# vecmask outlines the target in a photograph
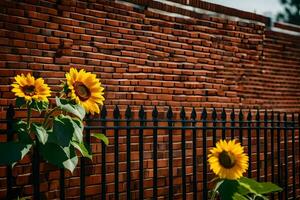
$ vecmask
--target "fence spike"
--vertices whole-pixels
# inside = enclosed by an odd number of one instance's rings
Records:
[[[293,112],[292,114],[292,122],[293,124],[295,120],[295,116]]]
[[[197,116],[196,111],[194,106],[191,113],[191,117],[194,121],[195,120]]]
[[[244,118],[243,111],[244,110],[240,109],[239,115],[239,119],[241,122]]]
[[[207,116],[207,111],[205,107],[204,107],[202,112],[202,116],[201,116],[203,120],[206,120]]]
[[[125,110],[125,115],[126,119],[130,119],[132,116],[131,108],[128,104],[126,111]]]
[[[158,111],[156,106],[154,106],[154,108],[152,112],[152,116],[154,119],[158,118]]]
[[[139,118],[141,119],[145,119],[146,118],[146,114],[144,110],[143,105],[141,105],[139,112]]]
[[[259,109],[257,109],[256,118],[257,121],[261,120],[260,119],[260,113]]]
[[[113,112],[113,116],[115,119],[119,119],[120,117],[120,111],[118,106],[116,104],[114,111]]]
[[[173,112],[171,106],[169,106],[167,113],[167,117],[168,119],[172,119],[173,115]]]
[[[264,117],[264,121],[267,122],[268,120],[268,114],[266,109],[265,108]]]
[[[250,121],[252,120],[252,117],[251,110],[249,109],[247,117],[247,120]]]
[[[213,120],[216,120],[217,118],[217,112],[215,108],[213,108],[212,117]]]
[[[233,122],[235,119],[235,111],[233,107],[230,115],[230,118]]]
[[[222,111],[221,116],[221,118],[224,122],[226,119],[226,115],[225,108],[223,108]]]
[[[14,117],[15,113],[14,108],[12,104],[10,104],[7,110],[6,115],[6,119],[8,120],[12,120]]]
[[[105,105],[104,104],[101,110],[100,117],[103,119],[105,119],[107,115],[107,110]]]
[[[285,121],[287,121],[287,113],[285,111],[283,119]]]
[[[183,121],[186,117],[186,113],[184,107],[182,107],[180,113],[180,117]]]

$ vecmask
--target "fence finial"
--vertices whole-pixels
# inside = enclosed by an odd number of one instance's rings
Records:
[[[221,118],[224,122],[226,119],[226,115],[225,108],[223,108],[222,111],[221,116]]]
[[[186,113],[184,107],[182,107],[180,113],[180,117],[183,121],[186,117]]]
[[[172,119],[173,115],[173,112],[171,106],[169,106],[167,113],[167,117],[168,119]]]
[[[216,120],[217,118],[217,113],[215,108],[213,108],[212,117],[213,120]]]
[[[264,121],[267,122],[268,120],[268,114],[266,109],[265,108],[264,117]]]
[[[259,108],[257,108],[256,119],[258,122],[260,119],[260,113]]]
[[[126,111],[125,110],[125,115],[126,119],[130,119],[132,116],[132,114],[130,106],[128,104]]]
[[[154,108],[152,112],[152,117],[155,119],[159,118],[158,117],[158,111],[156,106],[154,106]]]
[[[244,110],[240,109],[239,115],[239,119],[241,122],[244,118],[243,111]]]
[[[8,120],[12,120],[14,117],[15,113],[14,108],[12,104],[11,103],[7,109],[6,116],[7,121]]]
[[[113,112],[113,116],[115,119],[119,119],[120,117],[120,113],[119,108],[116,104],[114,111]]]
[[[251,110],[249,109],[247,117],[247,120],[250,121],[252,120]]]
[[[105,105],[104,104],[101,110],[100,117],[103,119],[105,119],[107,115],[107,110]]]
[[[139,118],[141,119],[145,119],[146,118],[146,114],[142,105],[141,106],[139,112]]]
[[[191,114],[191,118],[194,120],[195,120],[197,116],[195,108],[193,107]]]
[[[201,115],[202,120],[206,120],[207,116],[207,111],[205,107],[204,106],[202,113],[202,117]]]
[[[230,118],[233,122],[235,118],[235,111],[233,107],[231,111]]]

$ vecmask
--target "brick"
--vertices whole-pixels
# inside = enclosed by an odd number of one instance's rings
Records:
[[[185,106],[189,116],[193,106],[198,110],[203,107],[230,108],[264,108],[288,112],[299,112],[299,58],[299,37],[266,29],[264,24],[257,23],[253,13],[249,22],[242,20],[238,22],[219,16],[199,15],[189,11],[159,4],[159,8],[167,12],[177,12],[182,15],[188,15],[189,19],[167,16],[154,10],[141,11],[129,5],[125,5],[118,2],[92,0],[88,2],[63,0],[59,6],[53,1],[42,1],[37,5],[31,1],[20,2],[0,3],[4,11],[0,16],[0,43],[1,47],[0,66],[0,119],[4,119],[6,106],[14,102],[14,98],[10,85],[15,74],[33,72],[35,76],[44,78],[55,94],[61,89],[59,85],[65,78],[65,73],[71,67],[82,68],[97,74],[105,88],[105,102],[110,119],[115,105],[119,105],[123,117],[127,105],[131,105],[137,119],[140,105],[144,105],[147,115],[147,119],[151,119],[152,109],[155,104],[159,108],[159,118],[165,118],[167,106],[174,108],[174,118],[179,119],[180,106]],[[93,163],[87,167],[86,190],[89,198],[101,198],[101,145],[92,143],[92,149],[95,153]],[[41,163],[41,190],[45,199],[59,199],[59,171],[56,167]],[[160,130],[158,135],[159,145],[159,193],[163,198],[167,197],[168,171],[168,141],[167,132]],[[145,197],[150,199],[152,194],[153,161],[152,156],[152,130],[144,130],[144,136]],[[181,132],[173,130],[174,147],[174,199],[181,199],[181,151]],[[22,195],[32,197],[30,158],[26,157],[15,169],[16,183],[22,190]],[[111,145],[107,147],[107,199],[114,199],[114,163],[114,131],[107,131]],[[120,199],[126,199],[126,172],[126,131],[119,131],[120,185]],[[132,169],[133,187],[137,190],[139,175],[138,131],[131,130]],[[67,195],[75,199],[79,198],[79,167],[72,175],[66,171],[65,190]],[[192,179],[192,153],[191,132],[186,130],[187,165],[188,181]],[[0,167],[0,200],[5,198],[4,178],[5,170]],[[202,152],[202,139],[199,137],[197,153],[200,161]],[[249,15],[237,11],[229,14],[238,15],[242,18]],[[18,110],[15,117],[26,117],[26,113]],[[138,199],[138,192],[132,191],[132,199]],[[284,29],[292,29],[286,25],[276,25]],[[6,129],[5,124],[0,124],[0,130]],[[212,146],[212,140],[207,140],[207,145]],[[254,150],[256,145],[254,137],[252,142]],[[252,159],[255,167],[256,153]],[[193,5],[196,1],[192,0],[189,4]],[[0,141],[7,139],[2,135]],[[201,161],[198,169],[202,170]],[[202,189],[202,182],[197,186]],[[193,198],[189,192],[188,199]],[[214,176],[209,172],[208,177]],[[261,154],[261,161],[265,157]],[[190,190],[190,181],[187,186]],[[211,5],[204,3],[200,5]]]

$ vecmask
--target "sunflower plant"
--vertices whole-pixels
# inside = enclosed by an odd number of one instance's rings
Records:
[[[0,149],[1,155],[0,160],[0,164],[13,165],[34,149],[44,160],[61,168],[65,168],[72,172],[78,164],[78,152],[84,157],[92,159],[91,149],[85,143],[83,139],[83,134],[84,126],[83,121],[86,114],[94,114],[100,112],[100,107],[103,103],[104,99],[103,94],[103,88],[99,79],[93,74],[82,69],[78,71],[72,67],[66,75],[66,80],[62,85],[62,91],[59,97],[55,97],[55,105],[50,108],[48,99],[51,95],[51,91],[49,87],[42,78],[35,79],[30,73],[26,75],[22,74],[14,77],[15,81],[12,85],[12,91],[16,97],[16,106],[23,109],[27,109],[27,115],[26,120],[20,119],[14,126],[14,132],[17,133],[17,141],[5,142],[0,143]],[[102,134],[93,134],[91,135],[101,140],[108,145],[108,139]],[[32,112],[39,112],[41,120],[33,120]]]
[[[225,140],[221,140],[216,143],[216,147],[212,148],[208,157],[208,161],[210,165],[210,168],[218,177],[215,179],[217,183],[213,191],[211,191],[211,200],[217,199],[215,198],[218,197],[222,200],[249,200],[268,199],[266,195],[270,193],[283,191],[280,187],[272,183],[268,182],[258,182],[252,179],[247,178],[242,175],[247,171],[248,167],[249,158],[244,152],[244,147],[239,143],[234,140],[227,141]]]

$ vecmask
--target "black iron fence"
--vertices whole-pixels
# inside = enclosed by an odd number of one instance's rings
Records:
[[[111,196],[115,199],[156,199],[162,195],[171,199],[175,196],[181,199],[208,199],[214,176],[208,168],[207,157],[210,148],[220,139],[236,139],[241,142],[250,158],[249,169],[246,175],[259,181],[270,181],[276,183],[282,187],[285,191],[272,195],[270,199],[296,199],[300,197],[300,151],[299,147],[300,141],[299,133],[300,115],[263,111],[237,111],[233,109],[229,111],[212,109],[191,109],[187,113],[184,108],[177,112],[173,112],[170,106],[166,112],[159,112],[155,106],[152,111],[146,112],[142,106],[138,112],[138,117],[134,117],[135,112],[128,106],[125,112],[121,112],[116,105],[111,116],[104,106],[99,117],[86,119],[85,136],[86,143],[91,144],[90,133],[94,131],[101,132],[108,135],[111,143],[108,147],[102,144],[100,157],[101,169],[101,187],[99,187],[101,199],[107,199]],[[82,158],[80,164],[80,199],[86,199],[86,174],[87,160]],[[12,128],[14,120],[14,107],[9,107],[7,114],[7,119],[1,121],[7,123],[7,140],[13,140]],[[11,167],[7,166],[7,200],[13,196],[14,181]],[[65,171],[60,169],[60,199],[65,199],[68,195],[65,191]],[[38,173],[33,179],[34,198],[40,200],[39,179]],[[135,151],[138,155],[137,162],[139,167],[134,169],[138,177],[133,180],[133,160],[132,155]],[[39,171],[39,157],[33,156],[33,170]],[[167,170],[166,176],[160,173],[162,168],[159,163],[166,160],[168,164],[163,167]],[[108,167],[107,154],[114,156]],[[113,181],[106,179],[109,173],[113,173]],[[145,178],[151,179],[151,185],[145,185]],[[151,176],[145,177],[145,171],[152,171]],[[125,178],[120,179],[120,173],[125,173]],[[166,194],[159,190],[166,187]],[[134,142],[139,148],[131,148]],[[159,182],[163,177],[165,181],[163,185]],[[125,146],[125,151],[120,149],[121,144]],[[125,153],[125,160],[119,156]],[[119,168],[122,163],[127,168]],[[126,187],[120,189],[120,183]],[[151,195],[147,194],[145,190],[149,190]],[[165,148],[161,148],[162,143]],[[144,145],[148,145],[146,150]],[[145,161],[149,161],[145,166]]]

